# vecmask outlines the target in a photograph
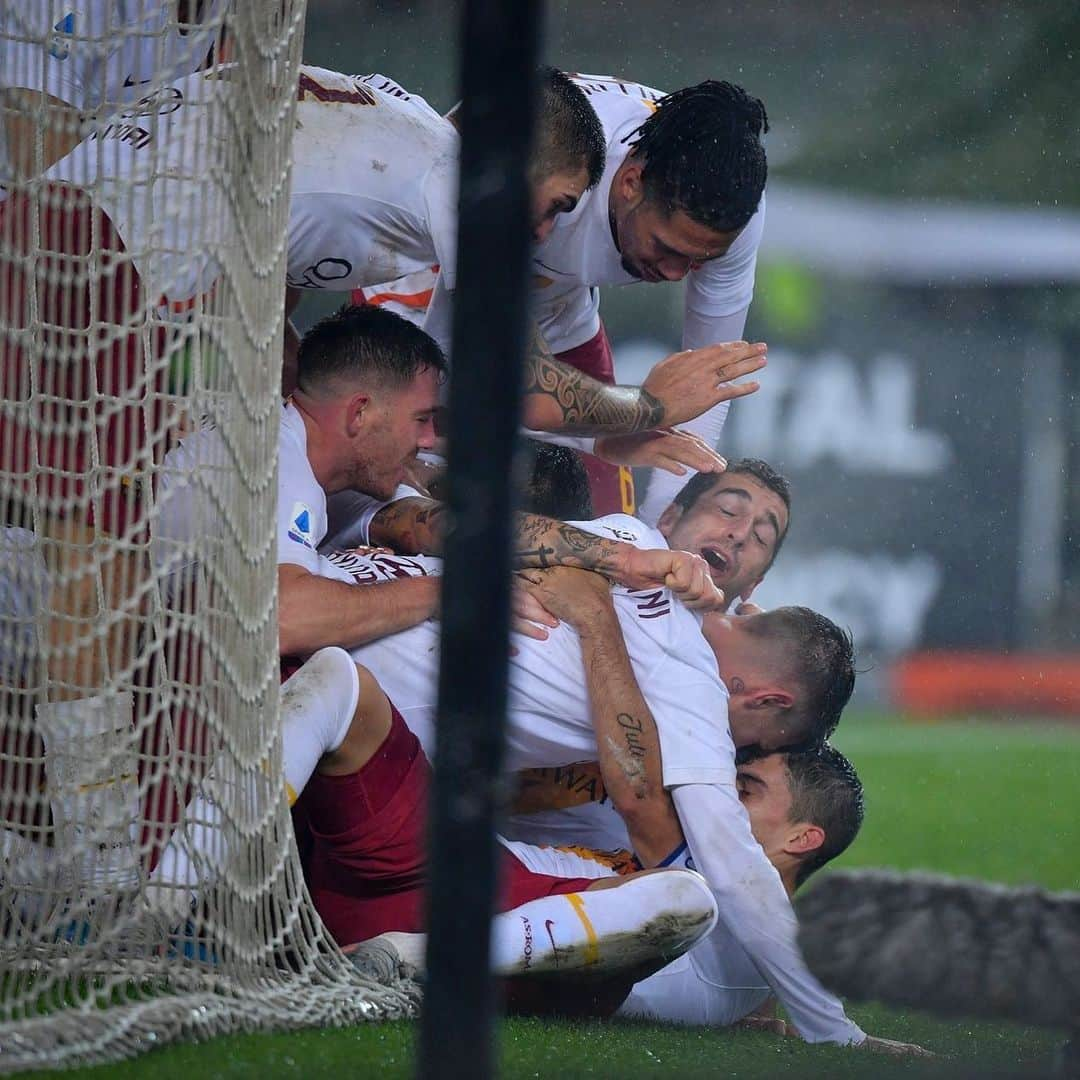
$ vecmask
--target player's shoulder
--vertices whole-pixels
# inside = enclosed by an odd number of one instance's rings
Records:
[[[297,92],[298,101],[305,102],[312,100],[317,102],[337,104],[349,104],[375,106],[378,100],[376,91],[364,81],[363,77],[327,69],[315,65],[303,64],[299,70]]]
[[[659,100],[665,96],[667,92],[621,76],[611,75],[598,75],[574,72],[568,74],[572,81],[581,88],[592,103],[599,101],[615,101],[626,100],[643,108],[647,111],[652,111]]]
[[[615,135],[620,134],[627,123],[643,124],[655,110],[657,102],[665,96],[665,91],[620,76],[570,73],[570,78],[585,94],[604,127],[609,143]]]
[[[586,521],[578,521],[569,523],[587,532],[601,537],[610,538],[644,548],[664,548],[668,546],[666,540],[661,533],[633,516],[621,512]]]

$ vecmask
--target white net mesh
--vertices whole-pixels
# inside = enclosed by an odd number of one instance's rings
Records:
[[[281,779],[273,528],[289,159],[305,0],[98,0],[73,6],[46,0],[0,1],[0,692],[0,1070],[112,1060],[184,1036],[355,1021],[411,1013],[412,999],[359,981],[324,932],[304,890]],[[162,470],[164,454],[192,424],[206,421],[220,432],[215,461]],[[169,836],[178,836],[191,873],[161,877],[159,862]],[[164,529],[181,500],[191,518]]]

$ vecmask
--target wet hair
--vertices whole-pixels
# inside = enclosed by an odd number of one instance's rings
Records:
[[[297,355],[297,387],[304,393],[315,396],[333,393],[339,380],[362,379],[376,381],[389,388],[398,389],[405,387],[420,373],[429,368],[444,376],[446,371],[446,361],[438,345],[426,332],[407,320],[381,307],[366,305],[347,305],[316,323],[302,338]]]
[[[767,178],[767,158],[760,138],[769,128],[764,104],[738,86],[725,81],[708,80],[661,98],[653,115],[629,136],[635,154],[644,161],[642,180],[647,198],[662,205],[668,214],[681,210],[696,222],[715,231],[728,232],[743,228],[758,209]]]
[[[539,87],[537,144],[531,162],[533,176],[548,177],[561,172],[572,172],[584,167],[588,175],[588,188],[594,188],[603,174],[607,150],[603,127],[585,92],[564,73],[552,67],[544,66],[539,70]]]
[[[790,528],[791,496],[789,480],[761,459],[744,458],[730,463],[724,473],[697,473],[686,483],[673,500],[684,512],[690,510],[701,496],[711,491],[716,484],[732,476],[743,475],[751,476],[765,488],[775,493],[782,501],[788,513],[788,527],[779,535],[771,557],[765,571],[769,569],[775,560]]]
[[[823,844],[802,858],[796,877],[796,887],[802,884],[811,874],[847,849],[856,837],[863,822],[865,811],[863,786],[852,763],[840,752],[826,742],[817,750],[786,755],[786,766],[792,801],[788,817],[791,823],[807,822],[821,827],[826,835]]]
[[[851,635],[826,617],[808,608],[791,606],[766,612],[746,621],[745,626],[749,632],[779,645],[784,651],[786,664],[798,687],[795,704],[785,714],[785,721],[796,729],[795,739],[787,750],[811,750],[823,744],[836,728],[843,709],[850,699],[855,683],[854,647]]]
[[[527,485],[522,496],[522,510],[565,521],[579,521],[592,519],[593,512],[587,472],[579,455],[568,447],[527,440],[525,450],[532,458]]]

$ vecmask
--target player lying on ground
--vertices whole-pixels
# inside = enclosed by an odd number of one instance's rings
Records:
[[[450,346],[450,315],[456,268],[456,175],[459,139],[456,129],[422,100],[381,76],[356,77],[306,66],[301,70],[292,190],[287,278],[291,305],[306,290],[345,290],[374,285],[437,264],[439,268],[426,297],[423,325],[447,354]],[[765,345],[740,343],[734,352],[714,344],[739,337],[709,339],[697,352],[676,354],[658,363],[641,387],[616,387],[605,384],[554,358],[539,333],[532,335],[526,358],[522,422],[530,429],[576,436],[628,435],[679,424],[724,401],[753,391],[757,384],[719,385],[764,366]],[[549,234],[553,218],[572,209],[604,171],[605,135],[582,90],[561,73],[544,68],[540,80],[537,148],[530,172],[533,195],[533,231],[538,240]],[[658,440],[605,439],[595,452],[624,464],[654,464]],[[494,303],[501,285],[496,273],[490,283]],[[672,442],[670,453],[684,454],[685,444]],[[702,456],[695,448],[690,466]]]
[[[862,787],[849,761],[828,744],[815,751],[769,754],[738,767],[737,780],[740,801],[748,813],[752,833],[779,874],[789,897],[809,876],[847,848],[859,830],[863,814]],[[731,931],[720,921],[709,934],[718,943],[701,964],[697,948],[636,985],[616,1015],[660,1021],[725,1027],[765,1011],[772,993]],[[610,878],[640,869],[641,863],[630,850],[598,850],[580,846],[503,842],[533,872],[558,876]],[[388,951],[395,950],[415,962],[418,943],[394,937],[384,942],[374,939]],[[770,1030],[786,1034],[784,1022],[773,1017],[766,1021]],[[531,778],[527,797],[536,803],[535,778]],[[599,799],[606,801],[601,779],[597,780]],[[590,763],[575,770],[578,776],[586,773]]]
[[[604,797],[592,802],[592,842],[605,847],[621,843],[624,836],[642,865],[694,865],[693,833],[679,800],[679,788],[669,794],[662,749],[663,740],[640,681],[642,667],[632,662],[610,591],[595,575],[561,568],[525,572],[543,604],[576,630],[581,643]],[[778,872],[788,898],[807,876],[845,848],[854,837],[862,818],[861,787],[845,759],[830,749],[817,752],[790,753],[792,779],[801,770],[805,795],[820,799],[815,819],[792,822],[793,789],[784,784],[785,806],[781,792],[783,771],[758,762],[745,763],[735,779],[739,798],[748,811],[752,835]],[[692,953],[692,963],[671,976],[666,988],[682,999],[670,1002],[670,1018],[683,1018],[689,999],[699,1002],[695,1017],[724,1012],[740,1002],[729,998],[722,988],[745,985],[746,973],[757,968],[740,922],[730,921],[723,894],[717,893],[723,917],[714,933]],[[777,688],[784,682],[762,666],[752,637],[766,616],[736,617],[709,615],[704,618],[725,685],[751,691],[751,709],[766,707],[767,679]],[[757,872],[754,848],[727,847],[732,880],[750,891],[763,879]],[[564,819],[554,831],[550,814],[536,828],[527,817],[517,816],[515,835],[542,844],[576,826]],[[767,891],[760,892],[759,901],[779,921],[793,922],[789,905],[777,906]],[[898,1053],[918,1053],[918,1047],[868,1039],[871,1048]],[[732,722],[732,733],[745,754],[754,749],[746,743],[746,722]],[[544,804],[533,775],[527,794],[533,809]],[[833,706],[823,701],[818,706],[827,713]],[[738,828],[729,834],[738,841]]]
[[[682,345],[686,350],[741,337],[752,296],[757,253],[763,231],[767,166],[761,137],[768,128],[764,105],[739,87],[710,80],[669,95],[634,82],[607,76],[572,75],[601,121],[606,149],[604,176],[569,210],[556,219],[549,236],[535,249],[533,267],[540,330],[558,358],[605,382],[614,382],[612,351],[599,315],[599,286],[686,279]],[[415,274],[413,281],[365,290],[367,303],[398,299],[398,304],[421,306],[432,280]],[[640,516],[653,525],[677,489],[671,478],[654,470]],[[723,402],[684,426],[715,446],[729,406]],[[602,514],[623,506],[609,490],[596,501]]]
[[[418,743],[369,671],[357,667],[342,649],[325,649],[313,656],[282,687],[281,714],[286,795],[301,810],[314,842],[305,862],[308,883],[325,925],[343,946],[390,931],[422,931],[426,886],[426,820],[430,767]],[[500,917],[493,924],[493,970],[500,975],[587,975],[597,978],[620,977],[623,997],[634,980],[682,953],[714,927],[716,905],[701,875],[683,870],[642,873],[616,880],[535,873],[507,848],[501,848]],[[228,796],[217,777],[210,776],[188,809],[184,826],[178,828],[152,875],[148,897],[152,908],[170,924],[182,922],[193,899],[223,872],[228,856],[221,806]]]
[[[705,627],[663,588],[637,592],[616,587],[613,596],[619,623],[663,747],[663,787],[669,790],[694,860],[716,891],[724,919],[737,929],[745,948],[792,1015],[798,1029],[810,1041],[860,1042],[864,1034],[845,1017],[838,1001],[825,993],[804,967],[794,941],[795,923],[786,894],[751,834],[734,785],[736,747],[757,746],[768,749],[821,741],[832,730],[850,693],[853,677],[850,642],[832,623],[804,609],[784,609],[740,620],[720,619]],[[517,654],[511,659],[507,770],[595,760],[597,745],[578,635],[564,624],[551,630],[546,642],[516,637]],[[433,750],[438,628],[426,623],[353,651],[358,661],[373,670],[429,753]],[[663,546],[664,537],[631,518],[615,515],[577,527],[648,547]],[[379,555],[354,562],[361,576],[379,576]],[[420,556],[396,563],[413,562],[417,574],[437,571],[437,563]],[[738,661],[725,666],[725,653]]]

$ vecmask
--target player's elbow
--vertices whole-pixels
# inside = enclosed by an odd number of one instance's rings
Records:
[[[655,865],[663,860],[682,843],[682,830],[669,797],[663,788],[646,788],[635,793],[631,788],[612,797],[614,807],[622,818],[639,859],[647,866]]]
[[[305,602],[303,595],[305,574],[286,574],[279,570],[278,581],[278,620],[279,654],[283,656],[305,656],[319,648],[323,642],[313,640],[310,617],[305,617],[305,612],[310,611],[311,605]]]
[[[541,393],[527,393],[523,398],[522,405],[523,423],[526,428],[536,431],[553,432],[563,430],[566,426],[562,413],[556,402],[551,396]]]
[[[279,601],[278,635],[279,639],[279,655],[284,656],[304,656],[313,651],[307,639],[307,635],[291,615],[283,601]]]

